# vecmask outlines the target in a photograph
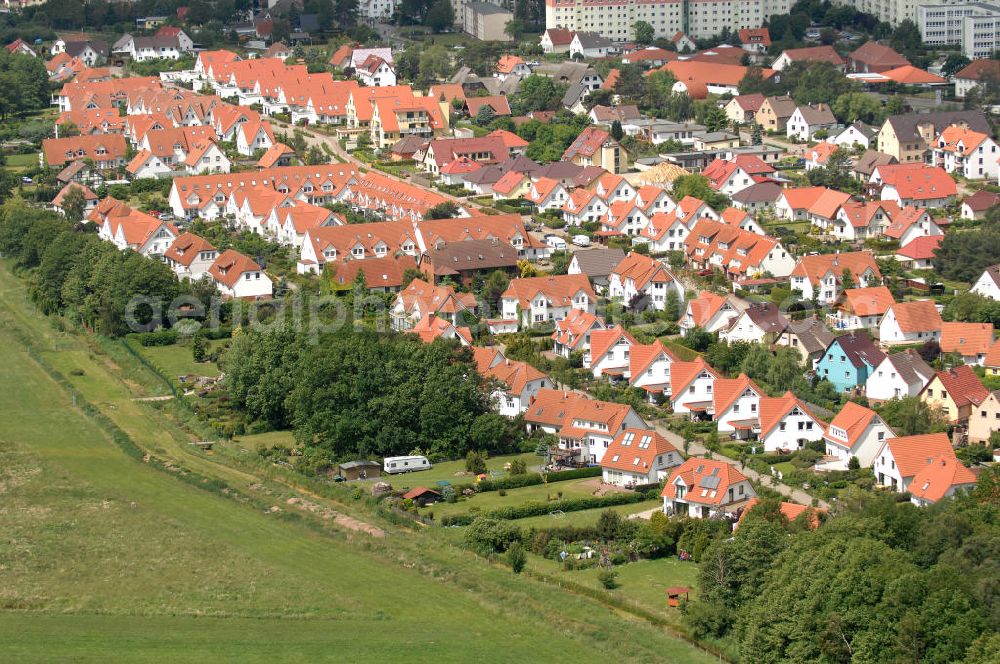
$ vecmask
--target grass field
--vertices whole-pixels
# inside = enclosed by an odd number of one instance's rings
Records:
[[[474,507],[484,512],[504,507],[514,506],[529,502],[548,502],[552,510],[559,510],[558,493],[562,493],[564,499],[591,497],[600,478],[585,478],[548,484],[534,485],[506,491],[506,495],[500,495],[500,491],[494,491],[479,493],[470,498],[461,500],[455,503],[438,503],[427,508],[435,513],[435,518],[468,512]],[[422,481],[417,481],[418,473],[392,479],[394,488],[426,486]]]
[[[661,505],[662,501],[646,501],[639,503],[571,512],[556,516],[548,515],[515,520],[516,525],[522,528],[552,528],[566,526],[582,527],[596,525],[601,513],[609,509],[625,516],[645,511]]]
[[[219,368],[214,362],[195,363],[193,359],[191,346],[187,344],[175,344],[167,346],[153,346],[140,348],[142,354],[152,363],[173,378],[182,375],[216,376],[220,373]],[[229,340],[211,340],[206,343],[208,353],[213,352]]]
[[[148,450],[225,481],[239,493],[266,498],[270,483],[188,451],[184,438],[155,408],[131,400],[138,379],[74,336],[58,333],[26,304],[22,284],[0,268],[0,341],[6,349],[0,377],[11,388],[0,394],[0,534],[0,662],[171,662],[468,661],[472,643],[479,661],[589,661],[609,658],[704,663],[717,659],[658,628],[611,611],[595,601],[510,574],[467,553],[438,543],[431,533],[392,529],[383,541],[321,525],[307,527],[308,516],[292,519],[202,490],[125,455],[20,346],[24,334],[41,350],[41,359],[71,378],[75,388]]]
[[[13,172],[22,172],[38,165],[38,155],[34,153],[26,154],[15,154],[6,156],[6,164],[5,168]]]
[[[652,560],[646,560],[615,566],[619,587],[614,592],[631,600],[644,608],[658,613],[679,624],[679,617],[676,610],[666,606],[666,598],[665,591],[666,587],[685,586],[692,589],[692,599],[697,593],[697,580],[698,568],[695,563],[688,561],[681,561],[674,556]],[[573,571],[561,571],[560,566],[557,562],[532,556],[530,561],[541,570],[558,574],[563,578],[594,588],[601,587],[597,576],[599,571],[597,567]]]

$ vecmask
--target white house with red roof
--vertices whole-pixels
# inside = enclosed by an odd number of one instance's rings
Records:
[[[590,332],[590,352],[589,363],[585,361],[585,365],[591,369],[595,378],[610,376],[620,379],[628,376],[631,365],[630,360],[631,348],[637,343],[634,337],[619,325]]]
[[[1000,157],[997,144],[990,136],[958,125],[950,125],[940,132],[935,140],[931,152],[931,164],[943,167],[946,172],[958,174],[968,179],[978,180],[983,179],[996,180],[1000,171],[998,164]]]
[[[579,463],[600,464],[612,442],[626,429],[648,429],[647,425],[631,406],[588,399],[584,398],[576,401],[567,411],[558,432],[559,442],[558,448],[562,453],[563,459],[571,459]]]
[[[893,216],[884,232],[885,237],[899,242],[900,246],[905,246],[917,238],[943,235],[943,231],[925,209],[914,207],[905,207]]]
[[[802,449],[809,442],[821,440],[826,429],[826,423],[813,414],[805,403],[789,391],[782,396],[774,398],[770,397],[760,397],[760,419],[761,431],[759,436],[765,451],[792,450]]]
[[[184,232],[178,236],[163,254],[163,260],[174,272],[180,278],[186,278],[194,280],[200,279],[206,275],[218,256],[218,251],[210,242],[199,236],[189,232]]]
[[[378,55],[371,54],[355,68],[355,75],[361,83],[367,87],[384,87],[395,86],[397,83],[397,77],[391,61],[387,61]]]
[[[111,214],[106,216],[99,228],[98,235],[103,240],[112,242],[121,250],[130,249],[145,256],[154,257],[162,256],[180,233],[174,225],[124,205]]]
[[[664,212],[655,212],[650,218],[650,222],[640,235],[641,239],[646,241],[652,253],[663,253],[670,251],[684,249],[684,244],[691,230],[699,219],[706,218],[719,221],[720,215],[703,201],[694,197],[686,196]]]
[[[823,437],[825,444],[825,455],[836,458],[839,466],[846,471],[848,463],[852,457],[856,457],[862,467],[871,467],[886,439],[895,437],[895,433],[877,413],[855,402],[848,401],[831,421]]]
[[[927,236],[917,238],[899,248],[895,253],[896,259],[904,269],[928,269],[933,267],[933,262],[938,248],[943,240],[943,235]]]
[[[515,321],[521,328],[527,328],[539,323],[560,320],[566,317],[571,309],[582,309],[591,313],[595,312],[597,297],[586,275],[554,275],[548,276],[513,279],[501,297],[501,309],[503,321]]]
[[[869,180],[869,184],[880,191],[879,196],[882,200],[892,200],[900,206],[945,207],[953,202],[957,194],[957,187],[955,182],[942,167],[920,163],[876,165]]]
[[[987,267],[975,282],[970,290],[974,293],[996,301],[1000,301],[1000,264]]]
[[[670,468],[680,465],[683,461],[681,453],[660,434],[653,430],[629,428],[625,430],[611,442],[602,459],[602,478],[605,483],[628,488],[655,483],[667,477]]]
[[[698,458],[691,458],[672,470],[661,494],[663,501],[663,512],[669,515],[675,514],[688,516],[692,518],[710,518],[721,514],[734,512],[756,494],[749,480],[732,465],[721,461]]]
[[[524,198],[534,204],[539,213],[549,210],[559,210],[564,206],[569,197],[567,190],[559,181],[552,178],[543,177],[531,184]]]
[[[708,332],[713,333],[729,328],[731,324],[748,305],[744,302],[730,295],[722,296],[703,290],[697,297],[687,301],[685,308],[678,322],[679,327],[683,333],[698,326]]]
[[[932,433],[898,437],[890,437],[885,440],[876,453],[872,466],[877,484],[897,492],[901,493],[909,490],[913,479],[930,460],[944,456],[954,456],[954,450],[947,433]]]
[[[920,300],[894,303],[879,322],[879,340],[882,346],[887,346],[920,343],[932,340],[936,341],[940,339],[942,327],[942,320],[933,300]]]
[[[306,232],[321,227],[344,225],[344,219],[326,208],[299,201],[289,207],[276,207],[272,209],[264,223],[269,235],[278,243],[300,249],[304,241]]]
[[[761,430],[760,401],[766,394],[756,383],[745,374],[741,374],[736,378],[719,378],[714,382],[713,397],[713,417],[717,424],[718,432],[739,439],[747,439],[759,435]]]
[[[730,279],[739,280],[758,277],[766,273],[779,277],[789,276],[795,264],[795,260],[776,238],[759,235],[719,221],[702,218],[692,228],[684,243],[687,260],[691,266],[699,269],[714,268],[723,270]]]
[[[845,240],[852,241],[881,235],[888,226],[893,216],[899,212],[899,207],[893,201],[868,201],[862,202],[850,200],[841,204],[832,223],[826,230],[834,236]]]
[[[422,279],[413,279],[408,286],[397,294],[390,312],[393,329],[398,330],[410,329],[427,314],[434,313],[437,317],[447,319],[456,325],[464,321],[465,314],[475,314],[477,302],[471,293],[457,293],[452,285],[433,285]]]
[[[926,506],[955,495],[957,493],[974,490],[977,485],[977,476],[970,470],[952,453],[933,458],[917,472],[910,484],[911,503],[918,506]]]
[[[638,204],[636,200],[634,198],[627,200],[614,202],[610,204],[606,213],[601,220],[601,231],[608,236],[614,235],[627,236],[639,236],[649,223],[649,217]]]
[[[224,296],[236,298],[270,298],[273,293],[273,286],[271,280],[261,267],[249,257],[232,249],[220,253],[207,272],[210,278],[214,281],[219,292]]]
[[[833,305],[834,313],[828,316],[830,324],[838,330],[876,329],[882,317],[895,302],[891,292],[884,286],[875,286],[867,288],[853,288],[842,291]]]
[[[804,256],[799,259],[791,273],[791,289],[799,292],[803,300],[811,300],[818,289],[818,301],[822,304],[832,304],[837,300],[842,289],[845,270],[851,274],[855,287],[866,287],[876,285],[881,281],[881,273],[872,253],[865,251],[830,254],[821,254]]]
[[[551,379],[546,375],[526,362],[509,360],[496,348],[473,347],[473,355],[479,372],[484,378],[496,380],[496,388],[491,395],[494,403],[494,409],[503,416],[513,418],[525,411],[540,390],[553,387]]]
[[[456,325],[449,318],[441,318],[432,313],[427,313],[408,331],[415,334],[426,343],[430,343],[437,339],[457,340],[461,346],[471,347],[474,342],[469,327]]]
[[[714,382],[722,376],[699,356],[693,361],[673,362],[671,367],[670,386],[670,402],[674,413],[689,414],[694,420],[709,416],[711,411],[714,407]]]
[[[642,310],[649,309],[662,312],[666,307],[669,294],[673,293],[678,303],[684,301],[684,286],[671,271],[666,263],[642,254],[632,252],[628,254],[612,271],[609,276],[608,297],[622,301],[626,307]]]
[[[721,214],[719,220],[727,224],[761,236],[766,236],[764,229],[747,211],[734,207],[727,207]]]
[[[276,142],[269,122],[258,120],[238,124],[235,133],[236,150],[240,155],[251,156],[257,151],[266,151]]]
[[[633,185],[620,175],[608,172],[602,174],[589,185],[606,203],[611,204],[618,201],[626,201],[631,200],[636,196],[637,191]]]
[[[606,325],[604,319],[592,313],[579,309],[572,309],[564,319],[555,322],[555,330],[552,336],[554,344],[553,351],[556,355],[569,359],[573,352],[581,352],[584,357],[584,366],[590,366],[591,336],[593,332],[606,329]]]
[[[523,58],[516,55],[507,54],[500,57],[496,66],[495,75],[501,82],[512,76],[527,76],[531,74],[531,69]]]
[[[650,344],[635,344],[630,348],[629,363],[629,382],[631,386],[645,390],[651,403],[660,403],[670,388],[671,366],[680,359],[658,339]]]
[[[570,192],[565,203],[562,208],[564,219],[568,226],[579,226],[585,223],[597,222],[608,213],[608,205],[596,192],[585,188],[579,187]]]

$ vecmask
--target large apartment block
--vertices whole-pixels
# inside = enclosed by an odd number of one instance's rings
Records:
[[[971,59],[989,58],[997,47],[997,42],[1000,37],[1000,6],[983,2],[968,3],[962,2],[953,4],[921,5],[917,7],[917,24],[924,42],[930,46],[953,45],[961,45],[963,54]]]
[[[787,14],[791,4],[790,0],[546,0],[546,27],[597,33],[610,40],[622,42],[633,38],[633,25],[638,21],[645,21],[652,25],[658,37],[671,37],[680,31],[695,39],[712,38],[727,28],[733,31],[760,27],[769,16],[776,14]]]

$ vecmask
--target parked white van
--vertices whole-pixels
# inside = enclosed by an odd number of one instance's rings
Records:
[[[591,242],[589,236],[581,234],[572,236],[572,244],[582,247],[586,247],[590,246]]]
[[[567,248],[567,244],[564,239],[556,235],[551,234],[545,236],[545,244],[552,249],[559,251],[565,251]]]
[[[400,456],[396,457],[385,457],[383,463],[383,469],[386,474],[395,474],[425,470],[430,469],[432,465],[425,456]]]

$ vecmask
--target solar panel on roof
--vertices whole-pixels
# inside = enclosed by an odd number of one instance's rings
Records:
[[[704,488],[715,489],[719,487],[720,481],[720,477],[713,475],[702,478],[699,482],[699,486]]]

